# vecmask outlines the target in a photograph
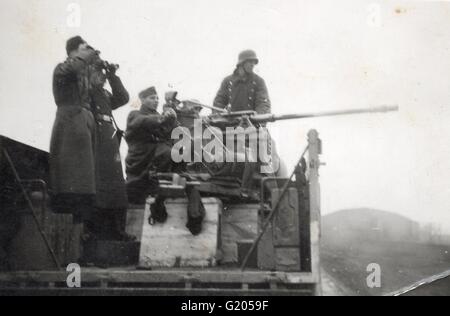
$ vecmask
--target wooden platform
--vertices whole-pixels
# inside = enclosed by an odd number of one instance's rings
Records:
[[[81,275],[81,289],[67,289],[66,280],[68,273],[64,271],[0,273],[0,295],[18,294],[43,295],[127,295],[211,295],[215,296],[238,295],[314,295],[316,281],[311,273],[293,273],[250,271],[243,272],[237,269],[165,269],[149,271],[140,271],[133,268],[118,268],[110,269],[82,268]]]

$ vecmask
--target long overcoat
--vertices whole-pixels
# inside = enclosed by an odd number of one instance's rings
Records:
[[[102,88],[92,89],[91,96],[94,114],[97,122],[96,135],[96,153],[95,157],[96,165],[96,206],[103,209],[125,209],[128,204],[124,177],[120,153],[118,136],[113,122],[112,111],[115,110],[128,103],[129,99],[129,95],[127,91],[124,87],[119,77],[115,76],[110,76],[109,81],[112,90],[112,94],[108,91]]]
[[[95,168],[95,134],[96,124],[91,108],[89,95],[88,64],[80,58],[70,58],[56,67],[53,76],[53,92],[57,110],[56,117],[53,128],[50,147],[50,186],[52,191],[55,211],[67,211],[76,201],[91,204],[96,193]]]

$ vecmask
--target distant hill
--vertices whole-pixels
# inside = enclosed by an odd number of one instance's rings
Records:
[[[325,241],[336,243],[348,243],[354,241],[366,240],[383,241],[420,241],[420,228],[419,224],[403,216],[393,213],[380,210],[365,208],[359,209],[353,209],[343,210],[327,215],[323,217],[322,225],[323,237]]]
[[[359,295],[379,295],[389,293],[410,285],[420,280],[445,271],[450,267],[450,246],[440,245],[425,242],[419,224],[403,216],[384,211],[365,208],[357,209],[342,210],[323,217],[321,259],[324,270],[335,280],[348,289]],[[367,286],[366,279],[368,275],[367,268],[370,263],[376,263],[381,267],[382,281],[382,288],[371,289]]]

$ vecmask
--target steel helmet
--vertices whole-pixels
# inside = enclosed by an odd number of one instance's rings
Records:
[[[247,61],[252,60],[256,61],[256,65],[257,64],[259,63],[259,59],[258,59],[256,54],[255,51],[251,50],[244,50],[246,51],[242,51],[239,55],[238,66],[243,64],[243,63]]]

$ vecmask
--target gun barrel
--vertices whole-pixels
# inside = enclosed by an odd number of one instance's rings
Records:
[[[223,114],[228,113],[228,111],[224,109],[213,106],[208,105],[197,102],[190,100],[190,102],[201,107],[210,109],[214,111],[216,111]]]
[[[347,115],[364,114],[383,113],[399,111],[399,106],[381,106],[377,107],[363,109],[356,109],[337,111],[320,112],[316,113],[299,114],[277,115],[257,115],[250,118],[253,122],[273,122],[281,120],[287,120],[300,119],[322,117],[336,116]]]

